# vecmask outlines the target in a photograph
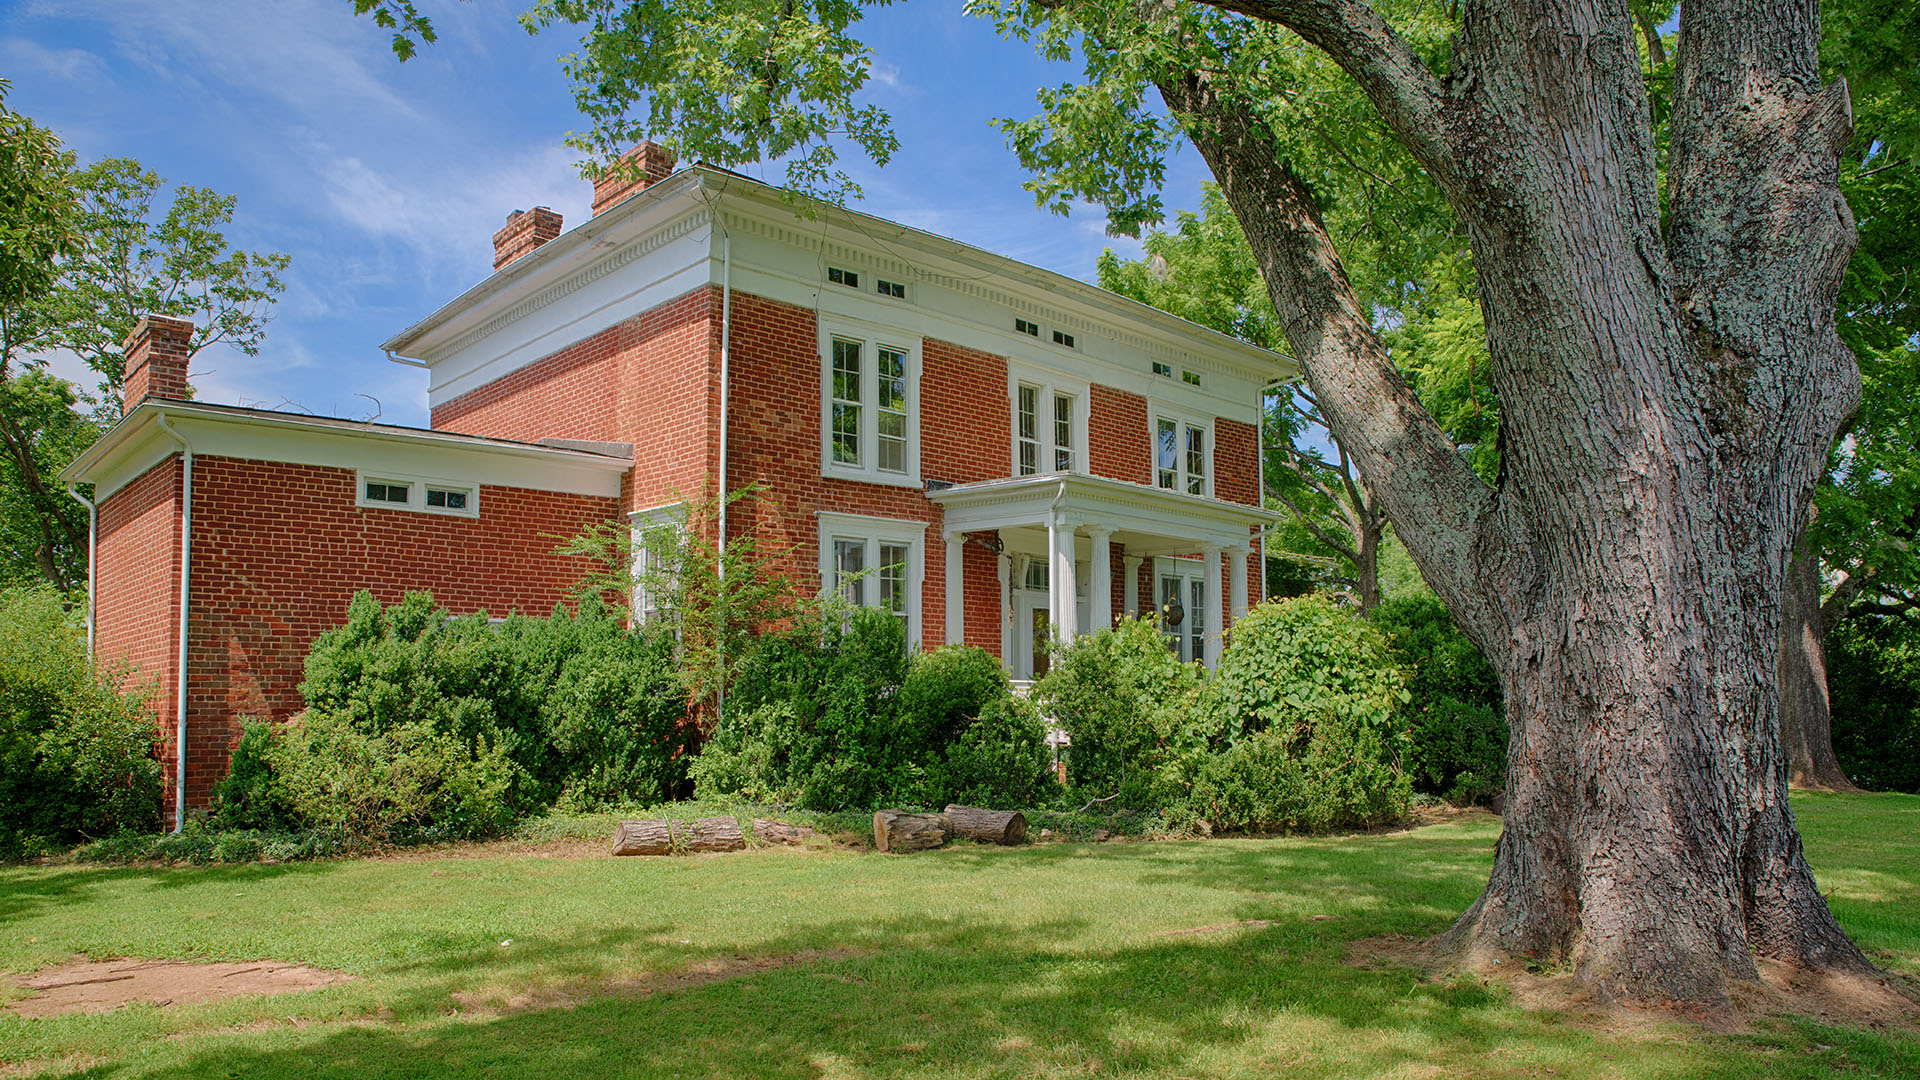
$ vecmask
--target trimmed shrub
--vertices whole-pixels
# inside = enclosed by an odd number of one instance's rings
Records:
[[[46,588],[0,589],[0,857],[18,858],[88,837],[151,828],[158,822],[161,770],[153,754],[161,732],[141,693],[117,691],[118,678],[98,672],[85,654],[84,632],[63,608],[58,595]]]
[[[1371,826],[1405,817],[1411,796],[1411,783],[1400,765],[1396,711],[1407,699],[1403,675],[1394,662],[1383,635],[1366,621],[1317,595],[1262,603],[1235,623],[1231,638],[1202,700],[1226,749],[1197,763],[1188,804],[1197,813],[1223,829],[1319,831],[1335,827]]]
[[[1429,594],[1392,600],[1380,605],[1372,615],[1373,624],[1387,634],[1395,658],[1409,674],[1407,688],[1411,699],[1403,711],[1410,740],[1407,760],[1417,790],[1463,805],[1485,801],[1500,793],[1504,786],[1508,733],[1504,719],[1502,693],[1492,667],[1437,598]]]
[[[1381,749],[1388,749],[1395,710],[1408,700],[1404,676],[1391,656],[1386,638],[1371,625],[1319,595],[1265,602],[1238,620],[1207,689],[1205,708],[1216,717],[1219,736],[1228,745],[1262,731],[1275,731],[1294,743],[1303,743],[1321,729],[1350,728],[1381,732]]]
[[[1202,682],[1197,667],[1179,661],[1151,616],[1122,621],[1118,626],[1078,638],[1056,658],[1051,670],[1033,688],[1035,703],[1070,734],[1072,743],[1068,759],[1069,780],[1076,788],[1102,796],[1119,793],[1118,803],[1134,807],[1153,806],[1178,793],[1167,771],[1182,754],[1205,747],[1210,733],[1195,707]]]

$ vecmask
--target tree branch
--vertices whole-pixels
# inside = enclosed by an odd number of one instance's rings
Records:
[[[1268,494],[1282,503],[1308,531],[1317,540],[1343,557],[1357,564],[1359,557],[1354,547],[1344,543],[1323,527],[1313,520],[1307,512],[1284,493],[1269,485]]]
[[[1516,563],[1524,549],[1510,533],[1524,526],[1499,514],[1496,494],[1473,472],[1394,366],[1348,278],[1306,185],[1277,159],[1270,134],[1239,104],[1222,101],[1203,80],[1190,74],[1165,76],[1157,85],[1171,111],[1183,122],[1244,228],[1261,269],[1280,324],[1339,445],[1356,461],[1368,489],[1377,494],[1430,584],[1481,644],[1503,638],[1513,598],[1532,575]]]
[[[1443,184],[1457,172],[1445,111],[1442,85],[1400,34],[1373,8],[1360,0],[1196,0],[1201,4],[1284,26],[1324,52],[1354,79],[1404,145]]]

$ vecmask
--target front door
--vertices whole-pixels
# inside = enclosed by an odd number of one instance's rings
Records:
[[[1050,668],[1050,651],[1052,640],[1048,594],[1044,591],[1021,589],[1015,592],[1016,641],[1014,662],[1016,679],[1037,679],[1046,675]]]
[[[1208,610],[1203,579],[1199,566],[1195,564],[1189,569],[1185,560],[1163,560],[1158,582],[1159,611],[1162,630],[1166,633],[1170,650],[1187,662],[1203,661],[1205,656],[1204,645]],[[1169,611],[1176,608],[1181,620],[1176,624],[1169,619]]]

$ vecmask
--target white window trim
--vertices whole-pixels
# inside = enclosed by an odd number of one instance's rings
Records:
[[[628,516],[630,532],[632,565],[628,568],[632,585],[632,616],[644,622],[651,613],[656,615],[669,611],[666,606],[654,603],[655,598],[645,590],[643,582],[643,559],[646,553],[645,534],[652,530],[665,527],[684,528],[687,509],[686,503],[682,501],[631,512]]]
[[[841,316],[821,317],[818,344],[821,405],[819,423],[822,476],[891,486],[920,488],[921,335]],[[853,466],[834,461],[832,443],[832,341],[838,337],[862,342],[861,466]],[[878,469],[878,346],[898,349],[905,354],[907,397],[905,473],[886,472]]]
[[[476,480],[426,476],[398,471],[355,470],[355,505],[360,508],[405,511],[448,517],[476,518],[480,516],[480,483]],[[370,501],[366,496],[367,483],[403,484],[408,486],[408,502]],[[461,510],[426,505],[427,487],[463,492],[467,495],[467,506]]]
[[[909,647],[916,649],[923,640],[922,619],[925,576],[925,535],[928,525],[923,522],[821,511],[817,511],[819,587],[822,596],[829,592],[835,568],[834,540],[863,540],[867,546],[865,565],[870,569],[879,567],[878,548],[882,543],[906,545],[910,552],[906,578]]]
[[[1159,487],[1158,440],[1158,426],[1161,419],[1173,421],[1177,427],[1176,464],[1176,485],[1173,492],[1194,497],[1213,498],[1219,462],[1216,450],[1216,418],[1167,407],[1162,402],[1149,402],[1147,434],[1151,467],[1150,484],[1158,490],[1169,490]],[[1189,426],[1202,428],[1203,446],[1207,464],[1201,496],[1191,496],[1187,484],[1188,478],[1184,431]]]
[[[1046,475],[1059,471],[1052,468],[1053,399],[1056,393],[1072,397],[1075,403],[1072,424],[1072,473],[1091,473],[1089,451],[1090,381],[1069,377],[1010,359],[1008,363],[1009,477],[1019,477],[1019,387],[1026,384],[1039,390],[1038,429],[1040,450],[1044,456],[1035,475]]]

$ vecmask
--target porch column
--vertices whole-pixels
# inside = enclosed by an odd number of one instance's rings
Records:
[[[944,532],[943,537],[945,545],[945,645],[961,644],[964,640],[964,579],[963,562],[964,534],[956,532]]]
[[[1110,553],[1110,540],[1112,530],[1104,526],[1088,526],[1091,542],[1090,591],[1090,629],[1097,631],[1104,628],[1111,629],[1115,622],[1112,597],[1112,583]]]
[[[1125,579],[1123,585],[1123,597],[1125,613],[1128,618],[1137,618],[1140,614],[1138,587],[1139,587],[1139,573],[1143,560],[1140,556],[1123,555],[1122,562]]]
[[[1075,593],[1077,574],[1074,545],[1075,527],[1059,520],[1057,516],[1048,521],[1050,559],[1049,578],[1050,617],[1056,638],[1063,646],[1071,643],[1077,632],[1077,607]]]
[[[1010,600],[1011,556],[1002,551],[995,556],[998,587],[997,603],[1000,615],[1000,655],[1003,667],[1010,671],[1014,670],[1014,641],[1013,624],[1014,614]]]
[[[1224,549],[1217,545],[1209,545],[1203,548],[1203,590],[1207,609],[1203,647],[1205,668],[1212,669],[1217,667],[1221,649],[1221,629],[1218,625],[1221,611],[1221,557]]]
[[[1232,621],[1235,623],[1246,614],[1248,606],[1248,563],[1250,552],[1247,547],[1238,546],[1229,549],[1229,572],[1231,576],[1229,587]]]

